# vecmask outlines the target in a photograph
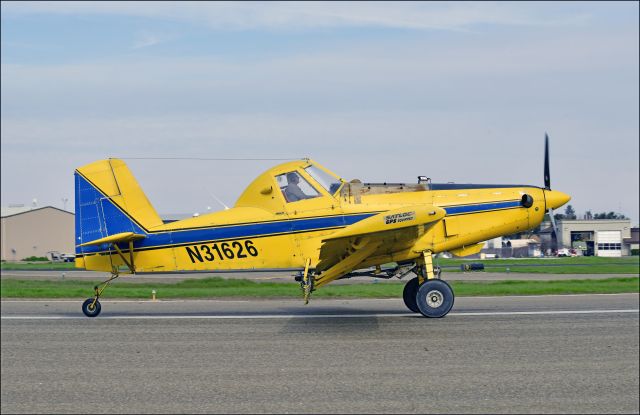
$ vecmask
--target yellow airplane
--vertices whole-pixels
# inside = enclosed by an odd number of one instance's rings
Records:
[[[230,209],[166,223],[159,216],[124,162],[117,159],[100,160],[77,169],[75,173],[76,267],[111,272],[111,277],[97,286],[93,297],[86,300],[81,308],[86,316],[95,317],[102,311],[99,299],[105,288],[122,272],[137,273],[285,270],[297,272],[305,304],[314,290],[359,270],[374,269],[365,275],[387,278],[417,274],[405,285],[403,298],[408,309],[428,317],[443,317],[452,309],[455,294],[433,266],[433,254],[447,251],[459,257],[479,253],[485,240],[534,228],[541,223],[546,212],[561,206],[571,199],[567,194],[550,189],[548,140],[545,136],[545,188],[526,185],[437,184],[420,175],[417,184],[347,182],[313,160],[305,159],[283,163],[264,172],[249,185]],[[397,263],[397,267],[382,271],[381,264]]]

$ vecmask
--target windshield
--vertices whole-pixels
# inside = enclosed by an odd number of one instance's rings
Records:
[[[305,171],[332,195],[340,188],[341,182],[340,180],[326,172],[312,165],[306,168]]]

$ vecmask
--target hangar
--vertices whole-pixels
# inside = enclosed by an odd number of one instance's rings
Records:
[[[62,253],[75,253],[74,235],[75,217],[74,213],[50,206],[40,208],[16,207],[2,208],[1,223],[1,260],[6,261],[18,261],[31,256],[42,257],[47,257],[49,252],[56,251]]]
[[[617,257],[631,255],[631,235],[631,223],[630,219],[622,219],[576,220],[560,219],[558,222],[558,247],[569,248],[573,248],[577,250],[581,250],[584,255],[591,255],[609,257]]]

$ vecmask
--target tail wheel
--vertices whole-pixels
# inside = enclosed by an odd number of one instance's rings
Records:
[[[405,304],[408,309],[415,313],[419,313],[420,312],[417,305],[416,300],[418,290],[419,286],[419,282],[417,276],[407,282],[404,287],[403,294],[403,299]]]
[[[424,282],[418,289],[416,297],[416,303],[420,313],[426,317],[435,318],[444,317],[452,309],[454,302],[454,294],[449,284],[442,280],[436,279],[432,279]]]
[[[95,317],[99,314],[101,310],[101,306],[99,301],[98,300],[93,298],[88,298],[90,299],[85,300],[82,306],[82,310],[84,314],[88,317]]]

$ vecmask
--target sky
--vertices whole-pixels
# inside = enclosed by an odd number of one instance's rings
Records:
[[[160,214],[204,212],[223,208],[217,199],[230,206],[256,176],[280,160],[205,160],[224,158],[292,159],[310,157],[347,180],[356,178],[368,182],[415,182],[418,175],[430,176],[434,182],[527,184],[543,186],[544,132],[550,136],[551,188],[570,194],[576,213],[611,211],[624,213],[637,226],[639,218],[639,2],[282,2],[1,2],[1,205],[22,204],[74,209],[73,169],[99,159],[117,157],[125,160]]]

